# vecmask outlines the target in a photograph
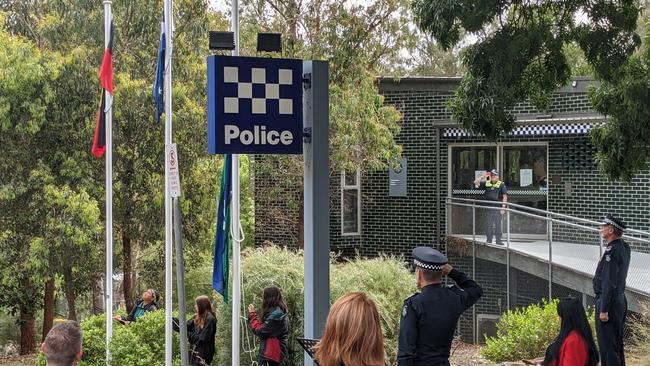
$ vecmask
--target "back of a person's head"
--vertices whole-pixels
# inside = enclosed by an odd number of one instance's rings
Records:
[[[265,319],[276,308],[280,308],[283,312],[287,312],[287,307],[285,302],[284,302],[281,290],[276,286],[269,286],[263,289],[262,319]]]
[[[67,366],[74,365],[81,355],[82,343],[82,330],[76,322],[72,321],[67,321],[53,327],[48,333],[42,346],[46,361],[48,366]]]
[[[561,332],[567,334],[572,331],[576,331],[580,335],[584,337],[591,335],[589,324],[582,303],[576,298],[570,296],[560,300],[557,306],[557,312],[561,320]],[[588,331],[590,334],[583,334]]]
[[[362,292],[353,292],[345,295],[337,300],[333,305],[328,316],[323,337],[316,346],[316,358],[321,366],[384,366],[384,344],[379,315],[375,303]]]

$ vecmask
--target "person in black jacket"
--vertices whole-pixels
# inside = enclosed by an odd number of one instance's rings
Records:
[[[631,250],[628,244],[621,238],[626,227],[623,221],[611,215],[607,215],[601,224],[600,233],[603,239],[607,242],[607,246],[598,264],[593,281],[593,286],[596,302],[595,325],[601,358],[601,366],[610,366],[625,365],[623,337],[627,310],[627,302],[625,294],[626,280],[630,262]]]
[[[210,365],[213,359],[215,351],[215,339],[217,326],[216,317],[212,309],[210,299],[204,295],[200,295],[195,300],[195,306],[196,314],[186,322],[188,340],[191,346],[189,352],[190,361],[192,366],[205,366]],[[179,332],[178,320],[174,319],[173,324],[174,330]]]
[[[158,299],[158,295],[156,291],[152,289],[147,289],[143,294],[141,299],[132,310],[126,318],[118,315],[113,318],[121,323],[126,324],[135,321],[141,317],[147,312],[155,311],[159,309],[157,303]]]
[[[427,247],[418,247],[413,250],[412,254],[416,268],[416,282],[422,293],[417,293],[405,300],[401,316],[398,346],[398,366],[448,366],[453,334],[459,318],[463,312],[477,302],[483,292],[480,286],[466,275],[449,265],[447,257],[435,249]],[[455,286],[444,286],[443,275],[447,275],[456,282]]]
[[[249,305],[249,324],[254,334],[260,338],[260,343],[258,363],[261,366],[278,366],[287,353],[289,326],[287,307],[282,297],[281,291],[278,287],[270,286],[264,289],[263,293],[262,316],[258,317],[252,304]]]

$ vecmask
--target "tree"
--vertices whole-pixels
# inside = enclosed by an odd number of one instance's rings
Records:
[[[100,254],[100,247],[97,242],[99,231],[99,208],[97,202],[93,199],[82,188],[78,193],[66,185],[60,186],[49,184],[44,186],[41,196],[43,207],[47,207],[48,212],[43,223],[43,237],[36,241],[32,248],[33,255],[43,259],[38,262],[46,264],[42,268],[53,277],[57,275],[63,278],[63,287],[68,307],[68,319],[77,321],[76,308],[76,299],[78,295],[93,289],[95,277],[93,273],[97,268],[101,268]]]
[[[163,229],[163,173],[164,128],[154,123],[154,110],[151,94],[157,49],[159,45],[161,4],[156,1],[117,1],[113,2],[115,29],[113,53],[116,90],[113,109],[114,143],[114,229],[116,241],[122,244],[116,254],[121,255],[124,278],[123,290],[128,310],[134,305],[134,288],[138,253],[149,247],[161,258]],[[205,113],[202,103],[205,97],[205,74],[204,57],[208,52],[205,38],[210,22],[219,22],[218,18],[208,18],[206,0],[183,0],[175,2],[174,75],[174,137],[179,146],[182,179],[189,179],[196,171],[195,164],[207,159],[204,127]],[[85,74],[85,82],[94,87],[93,102],[87,103],[95,109],[76,121],[84,124],[87,141],[91,139],[97,105],[97,88],[96,71],[103,52],[103,15],[101,3],[66,0],[31,1],[1,0],[0,8],[9,12],[7,23],[12,32],[23,36],[46,49],[56,49],[65,52],[80,48],[89,50],[86,61],[94,66],[93,74]],[[202,195],[197,196],[202,202],[197,202],[192,192],[184,191],[183,212],[190,217],[201,215],[212,216],[214,200]],[[88,190],[97,201],[103,202],[103,161],[91,159],[86,174],[93,178],[94,186]],[[205,237],[214,223],[204,219],[194,221],[185,219],[186,237],[193,239]],[[88,145],[76,146],[75,153],[89,160]],[[148,286],[161,287],[162,265],[155,269],[156,282]],[[216,190],[209,180],[201,189]],[[197,212],[193,210],[199,207],[203,210]],[[70,91],[62,89],[62,94]]]
[[[19,314],[18,324],[21,330],[20,349],[21,355],[35,351],[36,342],[35,313],[41,305],[44,277],[38,270],[38,259],[31,255],[32,246],[38,238],[41,207],[35,204],[33,197],[38,194],[43,183],[49,179],[37,156],[42,147],[35,143],[36,137],[45,125],[47,105],[54,95],[49,82],[58,70],[57,64],[49,61],[32,45],[17,37],[13,37],[0,28],[0,69],[13,71],[0,73],[0,88],[3,92],[0,96],[0,150],[3,156],[0,160],[0,305],[9,308],[12,314]]]
[[[393,139],[399,131],[399,114],[394,107],[384,105],[376,84],[376,78],[380,71],[392,69],[392,62],[397,59],[401,50],[408,45],[411,35],[408,25],[407,3],[403,0],[381,0],[368,5],[354,4],[350,2],[329,0],[301,1],[250,0],[243,3],[242,24],[248,24],[242,31],[242,54],[254,54],[254,36],[256,32],[278,32],[283,34],[283,57],[328,60],[330,68],[330,140],[331,146],[330,175],[336,174],[342,169],[359,169],[366,170],[381,169],[397,162],[402,149]],[[266,156],[255,161],[255,177],[278,182],[264,199],[273,200],[282,200],[296,210],[291,212],[279,210],[273,214],[274,219],[298,230],[297,237],[298,245],[302,246],[303,199],[302,194],[302,158],[293,156]]]
[[[565,46],[574,44],[579,47],[597,77],[610,83],[619,77],[620,68],[640,43],[640,37],[634,32],[640,8],[636,0],[569,0],[559,1],[549,0],[529,2],[510,0],[493,0],[477,2],[472,0],[450,1],[414,0],[412,4],[419,28],[431,34],[446,50],[459,43],[463,31],[478,36],[478,41],[467,49],[462,61],[467,71],[450,105],[453,118],[467,130],[484,135],[493,140],[512,130],[514,126],[514,116],[511,111],[515,104],[528,99],[542,111],[550,104],[550,95],[554,90],[567,84],[571,75],[571,70]]]

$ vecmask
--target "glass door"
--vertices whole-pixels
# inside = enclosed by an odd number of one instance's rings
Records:
[[[502,180],[506,183],[509,193],[509,202],[540,209],[546,210],[548,189],[547,178],[547,145],[541,145],[533,146],[529,145],[517,145],[513,146],[502,146],[500,153],[502,168]],[[511,233],[519,237],[546,235],[548,224],[544,221],[521,215],[511,214]]]
[[[452,146],[450,150],[450,184],[451,196],[456,198],[483,199],[483,191],[474,187],[473,183],[477,176],[497,167],[497,148],[495,144],[492,146]],[[470,207],[454,206],[450,206],[449,213],[450,213],[448,227],[451,234],[472,235],[472,210]],[[485,223],[485,216],[481,210],[477,210],[476,219],[476,227],[477,234],[483,234]]]
[[[449,196],[456,198],[483,199],[483,191],[474,187],[473,183],[476,177],[496,167],[501,173],[501,179],[507,185],[509,202],[545,210],[547,209],[548,178],[547,155],[548,148],[546,144],[526,144],[472,145],[451,145],[449,149]],[[545,221],[511,213],[511,238],[518,239],[538,239],[546,236],[547,226]],[[448,209],[448,229],[451,234],[464,235],[472,235],[472,208],[451,205]],[[476,236],[484,236],[488,210],[479,208],[476,211]],[[506,221],[504,216],[502,223],[503,240],[507,234]]]

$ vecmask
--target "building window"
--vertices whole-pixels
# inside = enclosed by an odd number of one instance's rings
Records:
[[[360,210],[361,203],[360,180],[360,171],[358,170],[355,172],[341,172],[341,231],[342,235],[360,235],[360,219],[361,215]]]

